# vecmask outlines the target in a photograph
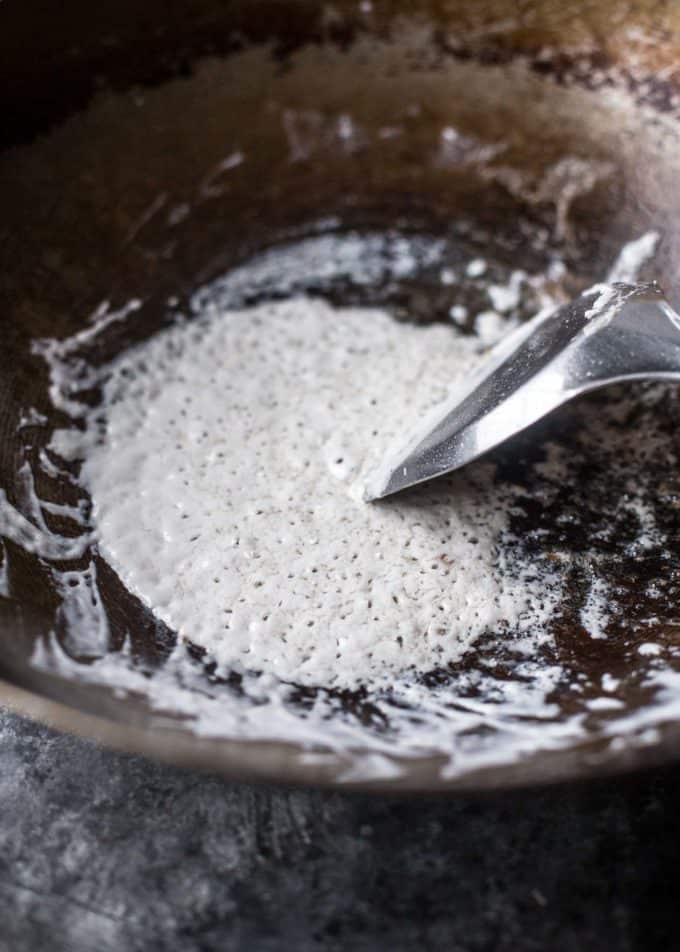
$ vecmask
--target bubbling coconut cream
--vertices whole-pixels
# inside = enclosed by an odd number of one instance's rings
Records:
[[[403,773],[398,758],[438,753],[443,779],[594,739],[616,746],[655,743],[659,723],[679,717],[677,651],[665,625],[674,625],[676,528],[669,500],[677,468],[669,434],[677,431],[676,389],[659,384],[641,392],[614,392],[591,413],[581,412],[578,427],[511,465],[507,449],[498,456],[498,472],[486,461],[380,504],[362,502],[393,441],[430,413],[472,374],[488,341],[461,304],[451,305],[449,326],[399,324],[394,317],[422,317],[422,304],[397,283],[421,273],[454,285],[462,263],[445,257],[442,243],[395,236],[314,237],[264,254],[193,295],[190,321],[179,315],[169,329],[102,365],[102,355],[118,353],[118,324],[127,321],[133,337],[140,300],[113,311],[105,302],[73,337],[33,343],[48,367],[50,397],[66,428],[54,433],[44,415],[27,409],[19,426],[24,450],[11,499],[0,493],[0,534],[33,555],[50,572],[60,601],[51,630],[34,647],[31,664],[61,677],[143,697],[151,711],[182,717],[186,728],[202,736],[285,741],[305,749],[298,762],[340,764],[339,781],[393,780]],[[455,293],[472,307],[484,292],[508,330],[534,311],[559,305],[564,268],[558,258],[539,274],[511,273],[475,261],[478,277]],[[114,617],[101,554],[152,613],[180,633],[177,641],[157,627],[161,655],[148,664],[143,649],[150,623],[132,602]],[[335,308],[311,296],[343,289],[374,286],[390,309]],[[580,634],[586,644],[607,641],[607,670],[585,671],[570,646]],[[637,268],[655,247],[656,235],[624,247],[611,274]],[[647,572],[645,601],[632,603],[621,583],[623,563],[632,577]],[[49,501],[36,491],[56,481],[69,483],[68,503]],[[12,595],[12,565],[0,544],[0,590]],[[593,319],[610,294],[601,285]]]
[[[440,324],[422,328],[397,323],[384,311],[361,308],[334,308],[320,299],[301,297],[239,310],[223,310],[216,301],[204,305],[200,318],[165,330],[108,367],[101,406],[89,416],[85,432],[57,431],[51,447],[62,456],[84,459],[80,477],[91,495],[99,549],[132,592],[183,638],[205,649],[224,669],[235,665],[299,683],[347,688],[382,683],[407,672],[425,672],[458,660],[483,631],[543,630],[554,605],[535,566],[504,565],[501,545],[513,499],[511,489],[494,486],[494,467],[488,463],[389,502],[368,505],[363,499],[364,482],[380,462],[386,446],[462,381],[480,359],[478,342]]]

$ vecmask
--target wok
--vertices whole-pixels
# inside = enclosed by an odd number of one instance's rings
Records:
[[[199,287],[274,245],[329,233],[361,232],[434,236],[486,251],[513,268],[536,265],[528,234],[540,231],[568,264],[565,294],[601,279],[623,241],[654,227],[663,237],[653,273],[676,306],[680,295],[676,248],[680,130],[680,9],[648,0],[605,0],[575,4],[542,0],[316,2],[188,0],[181,4],[119,0],[92,5],[72,1],[51,9],[31,2],[2,9],[0,37],[0,209],[0,389],[0,483],[11,503],[21,507],[21,463],[38,453],[59,421],[48,395],[47,370],[31,342],[76,334],[106,300],[113,309],[136,297],[143,303],[132,324],[120,323],[102,345],[102,359],[166,325]],[[129,750],[241,778],[335,786],[349,776],[354,752],[334,752],[315,758],[296,744],[195,735],[180,714],[152,707],[144,695],[57,674],[34,664],[36,644],[54,629],[60,601],[49,566],[10,540],[2,548],[7,593],[0,600],[0,700],[50,724]],[[356,777],[353,786],[425,791],[496,788],[594,776],[674,760],[680,751],[680,722],[672,717],[634,744],[613,744],[594,731],[575,746],[535,752],[519,760],[443,776],[439,754],[404,759],[393,777]],[[135,664],[150,671],[169,655],[175,636],[141,608],[104,564],[99,571],[116,651],[129,634]],[[624,629],[600,643],[584,639],[567,604],[557,637],[561,655],[584,680],[642,663]],[[402,318],[428,320],[438,315],[440,289],[423,276],[366,290],[346,281],[310,289],[343,303],[386,303]],[[680,570],[680,553],[669,543],[656,560],[631,561],[612,542],[611,567],[631,622],[649,613],[649,582]],[[68,486],[46,477],[37,492],[57,502],[68,496]],[[672,649],[675,640],[671,606],[653,636]],[[675,473],[665,472],[668,520],[675,517]],[[529,536],[546,514],[532,509],[517,530]],[[639,683],[625,700],[634,711],[648,703]],[[19,426],[31,406],[46,417],[47,424]],[[575,551],[583,543],[583,524],[566,539]],[[571,695],[559,688],[554,703],[568,710]],[[574,577],[573,600],[586,582]]]

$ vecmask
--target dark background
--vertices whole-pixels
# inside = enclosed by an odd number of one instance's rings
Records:
[[[587,785],[489,796],[409,799],[244,786],[104,750],[89,742],[64,736],[0,709],[0,952],[92,952],[268,950],[442,950],[511,952],[579,950],[678,950],[678,867],[680,835],[680,768]]]

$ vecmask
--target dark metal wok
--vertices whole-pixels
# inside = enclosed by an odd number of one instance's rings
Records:
[[[675,305],[680,291],[675,248],[680,160],[680,8],[646,0],[567,4],[550,0],[454,2],[238,2],[134,3],[118,0],[92,6],[74,2],[49,10],[30,2],[0,9],[0,102],[2,106],[0,169],[0,485],[17,505],[21,492],[17,473],[25,454],[37,453],[48,437],[37,428],[17,430],[22,414],[32,406],[58,424],[47,396],[46,367],[30,348],[33,339],[73,335],[105,299],[118,307],[134,296],[145,302],[131,331],[125,324],[107,342],[113,352],[165,325],[197,287],[268,247],[310,234],[351,229],[443,236],[455,246],[482,247],[507,268],[536,265],[527,235],[541,229],[569,266],[565,294],[599,280],[624,240],[653,226],[664,234],[654,273]],[[37,640],[53,629],[58,600],[48,566],[9,541],[4,548],[9,593],[0,599],[0,700],[61,728],[97,738],[110,745],[237,777],[333,785],[352,755],[312,761],[291,744],[196,738],[173,713],[152,711],[143,697],[42,672],[29,662]],[[636,622],[656,611],[655,639],[672,649],[677,630],[672,618],[680,551],[673,543],[680,480],[670,464],[658,477],[670,543],[652,560],[636,561],[617,541],[626,535],[604,503],[609,563],[628,619],[606,642],[585,641],[572,610],[586,581],[577,575],[557,634],[561,661],[586,682],[638,664]],[[366,786],[423,791],[520,785],[626,770],[674,759],[680,751],[680,724],[671,719],[642,744],[610,745],[595,732],[580,745],[443,779],[437,756],[407,760],[396,780],[366,782]],[[153,667],[167,656],[175,637],[142,611],[110,570],[100,567],[116,647],[130,630],[138,664]],[[341,302],[384,303],[406,319],[441,319],[441,290],[425,272],[416,278],[366,290],[346,282],[310,290]],[[587,498],[592,511],[571,520],[560,541],[574,552],[589,552],[588,521],[596,517],[598,484]],[[515,528],[522,537],[556,525],[553,515],[535,506]],[[640,685],[632,684],[626,701],[634,711],[648,702]],[[587,412],[581,404],[564,415],[559,431],[568,446],[571,415]],[[663,602],[650,604],[650,582],[664,577]],[[47,481],[37,490],[56,501],[68,489]],[[674,404],[665,410],[671,446],[677,412]],[[568,708],[567,690],[555,702]]]

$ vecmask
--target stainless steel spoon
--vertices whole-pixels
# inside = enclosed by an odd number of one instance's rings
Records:
[[[456,394],[423,423],[422,430],[391,458],[367,495],[370,500],[383,497],[460,468],[521,431],[566,402],[582,394],[615,382],[639,379],[664,379],[680,381],[680,319],[656,284],[636,285],[618,283],[596,286],[576,300],[547,315],[539,315],[502,340],[462,393]]]

